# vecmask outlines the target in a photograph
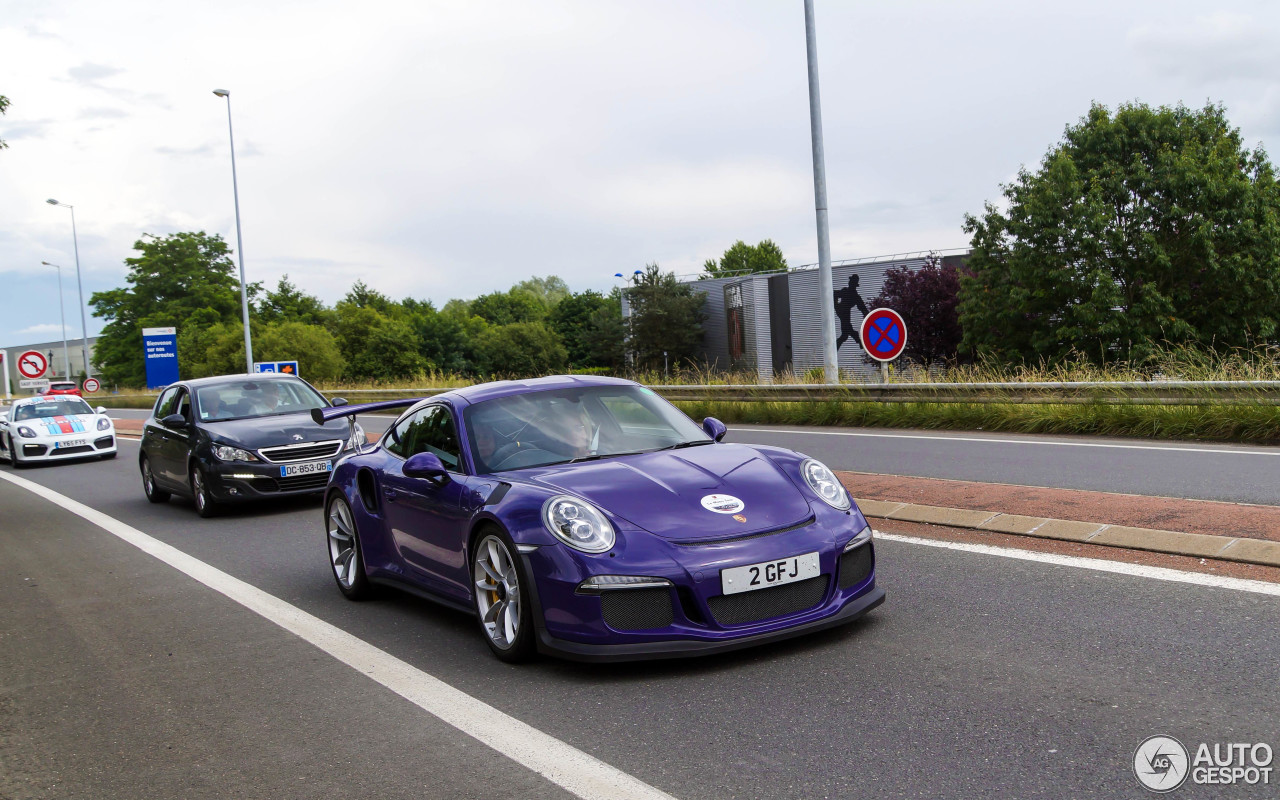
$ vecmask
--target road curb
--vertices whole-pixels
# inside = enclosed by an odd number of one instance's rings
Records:
[[[1211,558],[1280,568],[1280,542],[1256,539],[1203,534],[1076,521],[868,499],[857,499],[858,505],[867,518],[923,523],[990,532],[1063,540],[1089,544],[1148,551],[1199,558]]]

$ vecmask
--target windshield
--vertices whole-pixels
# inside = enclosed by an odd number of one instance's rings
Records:
[[[87,403],[77,397],[67,396],[50,398],[46,401],[18,406],[13,412],[13,420],[16,421],[72,415],[90,415],[95,414]]]
[[[200,421],[214,421],[305,412],[315,408],[323,408],[329,406],[324,398],[307,384],[300,381],[262,380],[240,379],[198,387],[196,391],[196,408]]]
[[[482,402],[465,408],[464,417],[473,458],[479,473],[571,462],[699,444],[710,444],[712,440],[686,415],[645,387],[618,385],[527,393]]]

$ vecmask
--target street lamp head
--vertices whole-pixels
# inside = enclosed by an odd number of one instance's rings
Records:
[[[59,205],[58,201],[54,199],[49,199],[46,201],[48,204],[55,205]]]
[[[618,272],[620,273],[615,273],[615,277],[620,278],[624,277],[623,276],[622,273]]]
[[[53,264],[51,262],[43,261],[40,263],[43,265],[50,266],[59,267],[59,265]]]
[[[221,89],[216,89],[212,91],[216,96],[223,97],[229,97],[229,90]]]

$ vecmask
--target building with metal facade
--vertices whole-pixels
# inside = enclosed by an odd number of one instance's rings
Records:
[[[697,359],[714,370],[757,371],[761,382],[770,383],[775,375],[821,370],[823,363],[818,271],[814,265],[785,272],[682,281],[705,298],[704,340]],[[964,256],[959,254],[944,256],[929,251],[905,255],[841,261],[832,264],[833,286],[836,295],[838,361],[842,374],[852,378],[875,379],[878,363],[864,354],[857,334],[867,305],[882,292],[888,270],[903,268],[914,271],[924,266],[931,257],[940,257],[943,263],[958,263]],[[630,307],[624,302],[624,316],[630,315]]]

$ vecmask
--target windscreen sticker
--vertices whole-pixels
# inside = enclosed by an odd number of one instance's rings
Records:
[[[701,503],[704,508],[715,513],[726,514],[737,514],[745,508],[744,502],[738,498],[727,494],[713,494],[702,497]]]

